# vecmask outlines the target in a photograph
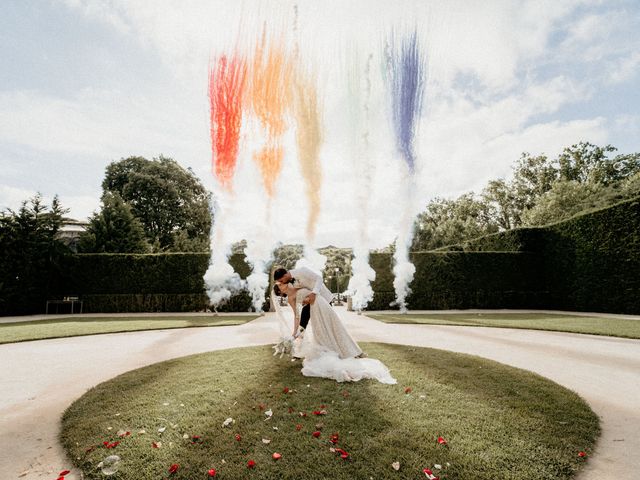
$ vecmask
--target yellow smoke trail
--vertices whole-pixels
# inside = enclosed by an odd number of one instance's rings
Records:
[[[307,223],[307,239],[312,240],[315,235],[316,226],[320,211],[320,190],[322,179],[319,156],[322,139],[322,120],[319,107],[317,88],[314,81],[308,76],[300,73],[294,84],[295,91],[294,100],[294,113],[297,125],[296,136],[301,170],[306,186],[306,192],[309,203],[309,213]]]
[[[265,32],[256,46],[253,62],[250,93],[251,107],[267,136],[265,147],[254,154],[254,159],[259,165],[266,191],[270,198],[273,196],[276,181],[282,167],[283,150],[281,146],[281,138],[287,127],[286,115],[291,103],[292,83],[292,74],[291,63],[281,42],[270,41],[268,46]]]

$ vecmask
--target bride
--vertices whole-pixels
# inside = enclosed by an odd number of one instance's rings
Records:
[[[379,360],[367,358],[362,358],[364,354],[358,345],[349,334],[338,315],[329,303],[319,294],[311,305],[309,325],[296,355],[304,358],[303,363],[302,374],[308,376],[330,378],[339,382],[348,381],[356,381],[366,378],[376,379],[382,383],[395,384],[396,380],[391,375],[387,367]],[[300,322],[299,309],[305,298],[312,292],[306,288],[298,288],[289,283],[275,283],[274,288],[274,293],[282,297],[286,297],[294,313],[294,337],[299,336],[298,327]],[[277,307],[278,316],[282,314]]]

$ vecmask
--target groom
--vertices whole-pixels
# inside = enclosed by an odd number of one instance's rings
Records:
[[[295,268],[289,271],[283,268],[279,268],[274,271],[274,281],[280,283],[292,283],[294,287],[303,287],[312,291],[303,301],[303,307],[301,311],[300,324],[302,328],[306,329],[310,318],[310,307],[315,301],[317,295],[319,294],[329,302],[331,302],[333,297],[329,289],[324,285],[322,277],[307,267]]]

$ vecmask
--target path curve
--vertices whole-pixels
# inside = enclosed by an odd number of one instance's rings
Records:
[[[61,414],[70,404],[92,386],[132,369],[173,358],[214,350],[273,343],[277,337],[277,322],[271,313],[254,321],[239,326],[195,328],[96,335],[0,345],[0,469],[6,478],[51,478],[71,465],[58,441]],[[576,392],[584,398],[602,420],[602,433],[595,452],[577,479],[582,480],[608,479],[629,480],[637,478],[640,470],[640,371],[640,340],[554,332],[493,328],[387,324],[340,309],[340,313],[355,338],[360,341],[372,341],[430,347],[477,355],[538,373]],[[68,479],[80,478],[71,474]]]

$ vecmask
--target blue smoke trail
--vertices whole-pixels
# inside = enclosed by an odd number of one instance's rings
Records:
[[[386,53],[388,80],[392,102],[392,117],[397,146],[406,162],[411,175],[415,173],[416,155],[414,149],[414,141],[417,125],[421,114],[425,83],[426,69],[426,63],[418,42],[417,30],[399,42],[396,33],[392,32],[390,41],[386,44]]]

